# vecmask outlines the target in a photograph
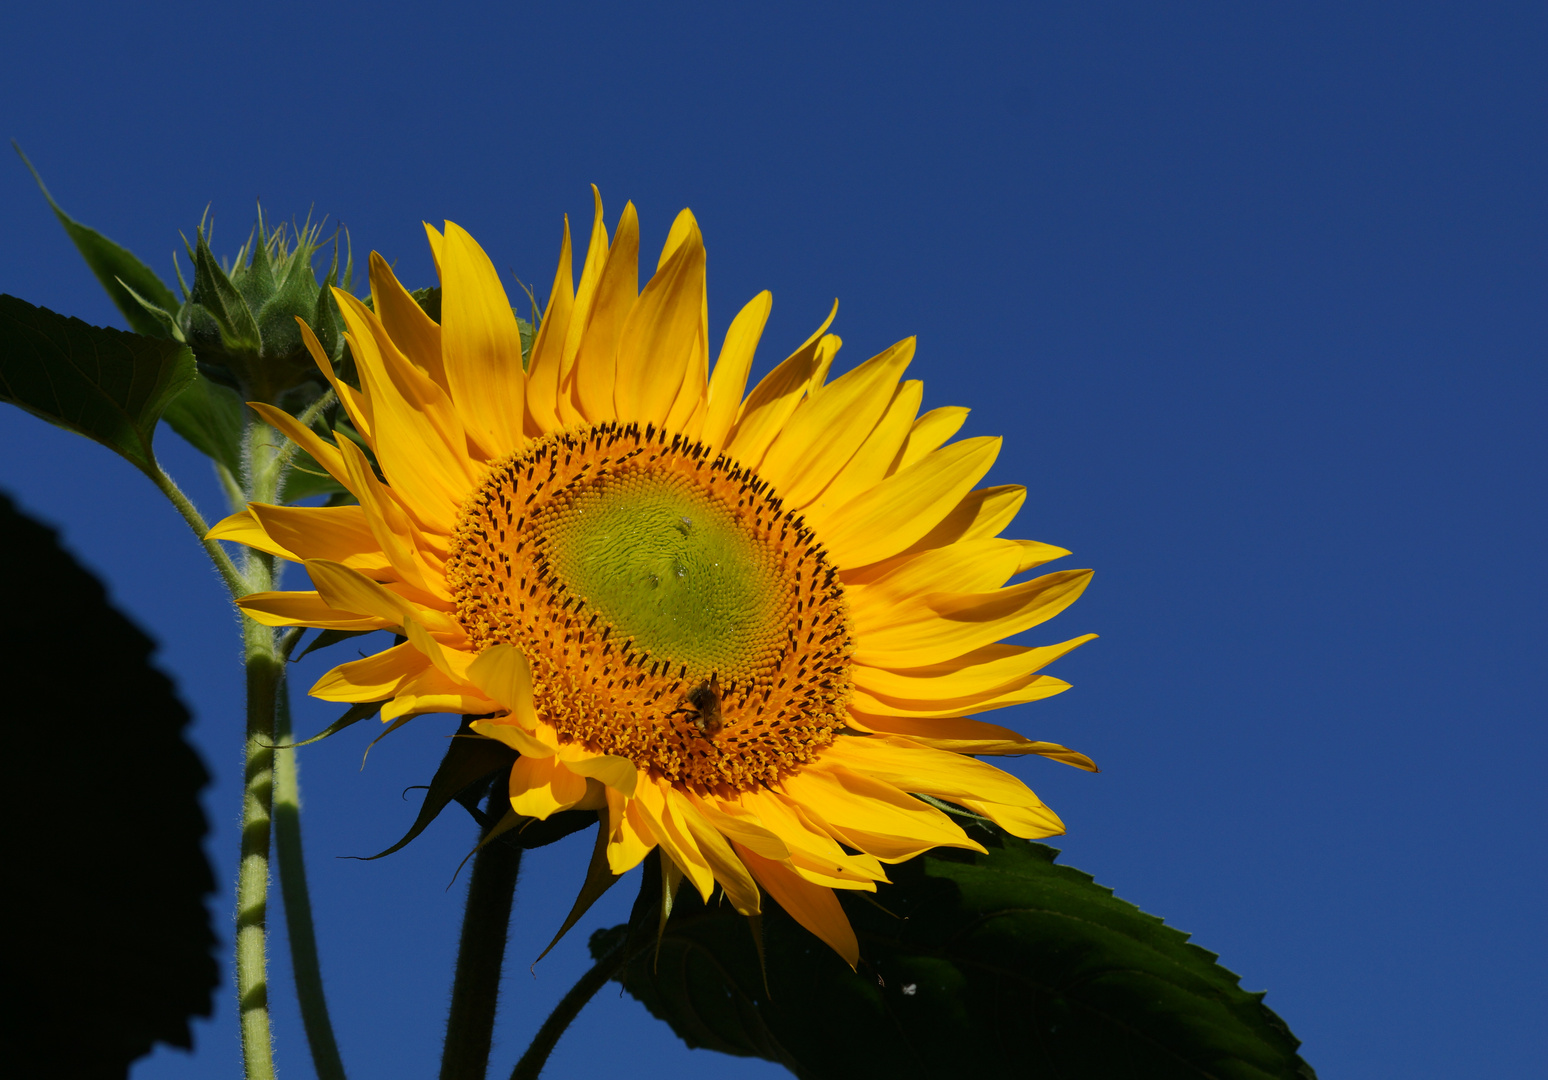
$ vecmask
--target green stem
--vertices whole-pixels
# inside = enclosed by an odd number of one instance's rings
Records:
[[[265,945],[273,786],[274,708],[283,665],[275,652],[273,631],[243,616],[247,685],[246,763],[237,898],[236,975],[244,1059],[248,1080],[273,1080],[274,1072],[268,1003]],[[266,557],[250,556],[248,581],[261,577],[254,565]]]
[[[249,591],[256,591],[249,588],[243,575],[217,541],[206,539],[209,527],[194,505],[165,472],[156,464],[153,472],[148,474],[159,490],[166,496],[193,531],[211,559],[233,598],[239,597]]]
[[[266,957],[266,921],[273,801],[275,722],[278,691],[283,677],[284,661],[278,650],[275,631],[243,615],[244,655],[247,677],[246,765],[237,896],[236,974],[244,1064],[248,1080],[275,1080],[267,984]],[[245,434],[249,459],[247,501],[273,501],[275,474],[267,448],[274,430],[255,418],[250,420]],[[273,586],[274,569],[272,556],[247,549],[238,593],[265,591]]]
[[[318,951],[304,863],[296,750],[278,751],[274,763],[274,837],[293,973],[303,1021],[318,1080],[345,1080],[345,1072],[330,1019],[322,982]],[[276,743],[288,742],[291,732],[288,686],[283,681],[279,687],[275,728]]]
[[[511,1074],[511,1080],[536,1080],[564,1031],[599,989],[625,965],[630,957],[628,948],[629,938],[625,937],[612,951],[600,958],[592,968],[581,977],[554,1009],[543,1024]]]
[[[474,857],[461,933],[439,1080],[485,1080],[490,1051],[507,934],[522,849],[501,840],[482,847]],[[505,784],[497,780],[485,807],[491,821],[498,821],[509,806]]]

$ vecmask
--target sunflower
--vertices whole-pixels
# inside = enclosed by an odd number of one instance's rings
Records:
[[[765,893],[853,965],[858,945],[834,889],[874,891],[892,864],[941,845],[983,850],[937,803],[944,799],[1027,839],[1062,833],[1061,821],[1022,782],[975,755],[1035,754],[1094,770],[1086,756],[967,716],[1056,694],[1069,685],[1040,671],[1094,634],[1036,648],[1001,642],[1056,615],[1082,593],[1091,572],[1066,569],[1007,586],[1016,575],[1069,552],[1043,543],[999,538],[1026,497],[1022,486],[975,487],[997,457],[998,438],[951,440],[968,410],[947,406],[920,414],[922,383],[901,378],[915,350],[912,337],[830,380],[839,338],[827,332],[833,317],[744,394],[772,297],[761,292],[734,318],[711,370],[703,242],[690,212],[677,216],[650,281],[638,289],[638,216],[627,205],[610,242],[595,188],[595,222],[577,287],[567,220],[554,285],[524,368],[519,327],[491,259],[457,224],[426,228],[442,285],[440,323],[428,317],[376,253],[370,257],[371,305],[337,291],[361,387],[342,381],[309,329],[302,334],[360,438],[325,438],[274,406],[252,405],[358,499],[358,505],[306,508],[253,504],[209,533],[304,565],[316,590],[250,594],[240,606],[265,625],[395,631],[401,643],[327,672],[310,691],[328,702],[379,702],[387,723],[433,712],[475,716],[471,730],[520,752],[508,779],[512,811],[537,820],[574,807],[599,811],[611,874],[623,874],[658,848],[669,884],[688,880],[707,901],[717,885],[740,913],[757,915]]]

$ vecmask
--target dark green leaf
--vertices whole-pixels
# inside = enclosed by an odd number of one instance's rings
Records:
[[[361,636],[375,632],[371,630],[348,630],[326,629],[320,631],[318,635],[298,654],[290,658],[291,662],[298,662],[313,651],[327,647],[355,637]]]
[[[182,437],[207,456],[227,469],[233,477],[240,479],[242,472],[242,444],[245,406],[237,393],[196,373],[186,389],[168,404],[162,418]]]
[[[445,807],[467,789],[502,770],[509,770],[516,757],[515,752],[500,742],[468,733],[465,722],[462,731],[451,739],[447,752],[431,781],[419,814],[407,833],[396,844],[367,859],[378,859],[401,849],[418,836],[440,813]]]
[[[133,330],[147,336],[165,338],[171,336],[164,322],[151,314],[125,289],[126,285],[146,301],[167,312],[176,312],[178,301],[167,286],[146,266],[128,251],[96,231],[77,222],[63,211],[50,194],[37,171],[13,140],[13,146],[31,173],[56,216],[94,274]]]
[[[152,447],[155,426],[170,402],[188,386],[195,373],[193,357],[187,345],[92,325],[0,294],[0,398],[50,421],[107,445],[146,472],[155,469]]]
[[[216,942],[203,901],[216,885],[200,844],[207,830],[198,797],[209,776],[182,734],[189,719],[169,680],[150,664],[153,643],[108,603],[102,586],[58,546],[52,531],[30,520],[0,495],[0,587],[11,610],[26,617],[0,620],[0,679],[6,687],[0,759],[0,862],[5,872],[7,1005],[0,1015],[5,1074],[18,1077],[119,1077],[157,1041],[189,1047],[189,1017],[209,1014],[219,971],[211,952]]]
[[[845,907],[859,937],[862,960],[858,973],[771,903],[766,902],[767,988],[746,921],[725,904],[706,908],[691,889],[681,892],[655,967],[648,951],[628,965],[622,983],[691,1045],[775,1060],[806,1078],[933,1077],[1143,1077],[1147,1080],[1307,1080],[1315,1074],[1295,1053],[1299,1043],[1277,1016],[1186,935],[1119,899],[1077,870],[1054,864],[1054,849],[974,828],[988,855],[943,849],[889,869],[896,884],[880,887],[876,906],[846,897]],[[596,938],[593,953],[615,941]]]
[[[427,315],[435,322],[440,323],[442,294],[440,286],[433,286],[424,288],[413,290],[410,295]]]
[[[284,476],[281,488],[281,502],[292,503],[318,495],[334,495],[345,492],[344,488],[309,455],[297,449],[291,461],[291,466]]]
[[[374,716],[387,701],[382,701],[354,704],[324,730],[313,736],[302,741],[284,744],[283,749],[292,749],[308,745],[329,737],[356,723]]]
[[[519,824],[513,835],[513,842],[524,848],[537,848],[557,842],[576,832],[588,827],[596,821],[596,813],[585,810],[570,810],[556,813],[545,819],[527,818]]]
[[[159,307],[144,297],[131,287],[124,285],[125,290],[134,301],[138,303],[143,312],[150,315],[160,327],[163,333],[154,336],[164,336],[182,342],[185,338],[173,312]],[[123,284],[121,278],[119,284]]]
[[[535,338],[535,330],[534,325],[517,316],[518,330],[522,353],[524,370],[530,363],[531,351]]]

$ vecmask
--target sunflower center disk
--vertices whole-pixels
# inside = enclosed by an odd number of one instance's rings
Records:
[[[448,568],[460,620],[478,650],[503,641],[522,649],[532,663],[537,711],[565,737],[599,752],[625,756],[662,778],[703,788],[745,789],[771,784],[816,756],[843,723],[852,646],[837,575],[808,529],[753,473],[698,443],[647,427],[606,425],[548,435],[492,467],[480,489],[463,509]]]
[[[769,551],[744,529],[729,511],[680,474],[626,469],[583,488],[545,516],[543,531],[554,575],[568,591],[583,598],[618,633],[632,638],[636,649],[684,669],[683,676],[732,678],[753,673],[781,644],[778,626],[786,603],[777,566]]]

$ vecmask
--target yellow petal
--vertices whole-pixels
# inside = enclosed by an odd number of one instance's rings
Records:
[[[1011,805],[963,798],[953,801],[971,811],[989,818],[1012,835],[1025,839],[1038,839],[1062,834],[1066,831],[1062,820],[1050,809],[1040,802],[1033,806]]]
[[[444,276],[442,272],[442,255],[444,243],[444,239],[440,231],[428,222],[422,222],[425,230],[438,277],[444,285]]]
[[[475,688],[468,671],[475,656],[457,647],[445,647],[426,630],[421,621],[411,619],[404,623],[402,629],[409,642],[426,654],[434,666],[449,679],[453,680],[462,691],[471,692]],[[457,626],[458,645],[466,641],[466,634]],[[492,710],[484,709],[477,712],[486,712]]]
[[[663,424],[695,359],[705,298],[705,253],[699,229],[686,210],[678,222],[687,220],[673,252],[648,283],[628,313],[617,344],[614,404],[618,421]]]
[[[630,759],[614,755],[597,754],[573,743],[560,748],[559,758],[576,774],[593,779],[626,796],[632,796],[636,791],[639,773],[637,768]]]
[[[618,341],[638,294],[638,220],[632,201],[626,205],[596,285],[574,361],[574,400],[582,415],[593,424],[615,419],[614,392]]]
[[[511,771],[509,782],[510,804],[518,814],[542,820],[573,805],[586,795],[586,782],[552,758],[532,758],[523,756],[518,758]]]
[[[345,336],[357,361],[356,370],[371,401],[378,462],[388,482],[421,524],[435,532],[449,532],[454,527],[458,508],[476,482],[480,473],[466,467],[466,431],[452,404],[441,389],[401,354],[374,313],[343,290],[334,290],[349,331]]]
[[[297,321],[303,341],[314,361],[331,386],[359,435],[369,443],[373,437],[374,425],[369,396],[340,379],[333,369],[331,360],[312,330],[304,321],[298,318]]]
[[[886,669],[856,663],[851,672],[855,685],[874,694],[921,701],[942,701],[1000,692],[1017,686],[1044,667],[1097,636],[1086,634],[1055,645],[1036,647],[991,644],[949,661],[912,668]]]
[[[806,392],[824,334],[836,315],[838,306],[836,300],[832,311],[816,332],[799,348],[764,377],[742,403],[726,445],[727,453],[748,467],[755,467]]]
[[[817,354],[806,390],[808,397],[823,388],[832,365],[843,343],[841,338],[835,334],[827,334],[819,341]]]
[[[899,788],[950,800],[969,798],[1023,806],[1042,806],[1035,795],[1018,777],[970,756],[932,748],[900,736],[854,737],[840,736],[825,753],[823,761],[843,765],[857,773]]]
[[[431,549],[427,533],[411,521],[390,488],[378,481],[364,453],[347,438],[339,446],[350,478],[351,486],[365,511],[367,520],[378,546],[402,581],[423,593],[449,603],[451,596],[442,574],[435,571],[444,567],[444,553]],[[438,554],[441,567],[430,566],[430,558]]]
[[[408,680],[429,668],[429,660],[411,645],[405,642],[374,655],[337,666],[319,678],[309,691],[311,695],[328,701],[351,702],[368,702],[388,699]]]
[[[922,400],[923,384],[921,380],[907,380],[899,385],[886,412],[851,459],[838,473],[812,504],[819,516],[841,507],[863,492],[873,487],[893,471],[904,440]]]
[[[843,574],[857,636],[863,637],[873,630],[897,621],[901,608],[920,604],[928,594],[945,591],[964,592],[997,589],[1015,574],[1022,549],[1013,542],[994,538],[960,543],[916,554],[899,557]]]
[[[560,422],[566,426],[579,423],[584,419],[574,400],[575,362],[583,335],[589,322],[591,310],[606,262],[609,248],[608,235],[603,216],[603,206],[598,188],[593,183],[594,219],[571,319],[564,337],[561,358],[557,412]]]
[[[608,808],[609,842],[607,851],[609,866],[614,875],[621,875],[636,866],[656,845],[655,838],[639,808],[639,800],[626,798],[619,792],[609,789],[606,794]]]
[[[1020,573],[1071,554],[1069,550],[1040,542],[1024,540],[1015,540],[1014,542],[1020,547],[1021,553],[1016,572]]]
[[[441,332],[438,324],[430,318],[396,278],[385,259],[373,251],[370,256],[369,271],[374,309],[391,339],[409,360],[417,366],[444,391],[450,392],[442,359]]]
[[[295,592],[262,592],[249,594],[237,600],[238,605],[257,622],[270,626],[296,626],[348,630],[368,630],[388,628],[397,624],[378,617],[338,610],[325,602],[317,592],[299,591]]]
[[[831,758],[831,745],[821,759],[780,781],[784,791],[844,843],[872,855],[884,862],[898,862],[936,846],[953,846],[984,850],[944,814],[886,782],[847,767],[841,760]],[[855,736],[840,736],[835,742],[857,741]]]
[[[376,543],[361,506],[317,507],[288,507],[254,503],[248,508],[253,520],[275,544],[296,553],[287,557],[297,561],[320,558],[338,562],[367,574],[386,569],[391,565]]]
[[[830,946],[854,969],[859,959],[858,941],[848,920],[833,891],[807,882],[785,865],[768,859],[739,846],[738,852],[758,883],[795,920]]]
[[[766,289],[748,302],[733,320],[726,333],[722,348],[709,381],[707,410],[700,437],[707,445],[719,447],[723,444],[737,415],[757,346],[771,310],[772,296]]]
[[[310,560],[304,565],[318,591],[328,603],[337,609],[371,615],[398,625],[416,621],[434,632],[449,632],[460,628],[444,613],[426,609],[410,601],[387,586],[371,580],[362,574],[339,563],[326,560]]]
[[[901,469],[913,464],[941,446],[960,429],[970,412],[968,408],[957,406],[947,406],[935,409],[918,418],[912,426],[897,465]]]
[[[999,438],[981,437],[955,443],[892,475],[836,511],[823,515],[805,515],[837,565],[843,568],[865,566],[904,551],[944,520],[992,465],[1002,443]]]
[[[713,871],[685,826],[675,818],[667,796],[671,785],[658,781],[649,781],[638,785],[635,802],[641,809],[657,842],[682,872],[694,885],[703,900],[708,901],[713,891],[714,877]]]
[[[904,550],[903,554],[912,554],[962,541],[995,537],[1008,526],[1025,501],[1026,489],[1019,485],[1004,485],[971,491],[942,521],[923,537]]]
[[[790,854],[788,846],[777,834],[764,826],[756,813],[736,803],[710,798],[702,798],[688,790],[684,795],[694,806],[721,834],[769,858],[777,860],[787,859]]]
[[[528,433],[533,435],[555,430],[563,426],[557,411],[564,344],[575,306],[570,229],[565,215],[560,257],[548,303],[532,347],[527,380],[526,403],[528,415]]]
[[[849,704],[853,711],[864,716],[903,716],[923,718],[944,718],[975,714],[1045,699],[1071,689],[1068,682],[1049,675],[1035,675],[1014,686],[995,693],[945,700],[926,700],[904,699],[872,694],[856,689]]]
[[[806,874],[819,870],[828,878],[826,884],[855,888],[887,879],[880,862],[870,855],[845,851],[826,830],[816,823],[796,804],[780,793],[767,790],[742,792],[738,799],[744,808],[756,815],[758,821],[776,836],[788,850],[791,863]],[[767,857],[773,857],[769,851],[737,835],[727,834],[734,840]]]
[[[430,713],[481,714],[496,708],[496,704],[471,688],[464,681],[453,678],[437,667],[432,666],[408,679],[394,691],[392,700],[383,706],[381,714],[383,722]],[[414,631],[419,629],[410,623],[410,641],[423,651],[422,643],[414,639]]]
[[[941,750],[973,755],[1039,755],[1091,772],[1099,771],[1088,756],[1055,743],[1029,740],[1010,729],[965,718],[924,719],[909,717],[865,717],[851,717],[850,726],[881,735],[894,734],[904,736],[915,742]]]
[[[271,405],[259,402],[249,402],[248,405],[261,415],[265,421],[295,443],[315,460],[339,483],[348,489],[350,483],[346,466],[336,446],[328,442],[287,413]]]
[[[854,654],[855,662],[873,667],[902,668],[937,663],[959,657],[1050,619],[1076,600],[1091,580],[1091,570],[1060,571],[998,591],[977,593],[937,593],[899,613],[897,619],[885,627],[879,627],[860,640]]]
[[[750,916],[760,914],[760,895],[751,875],[728,841],[686,797],[674,787],[667,787],[665,792],[674,817],[688,831],[734,908],[742,915]]]
[[[468,676],[474,684],[513,713],[518,722],[530,731],[536,727],[537,719],[533,702],[533,686],[530,665],[525,655],[513,646],[506,644],[497,644],[482,651],[468,667]]]
[[[205,539],[234,542],[292,561],[301,561],[290,549],[272,539],[252,514],[249,508],[231,515],[217,523],[205,535]]]
[[[768,449],[759,466],[759,475],[773,484],[788,505],[802,508],[829,484],[840,469],[848,463],[888,409],[899,378],[914,355],[915,339],[905,339],[815,392],[800,403]]]
[[[482,718],[470,722],[470,729],[479,734],[505,744],[527,758],[555,757],[556,748],[548,745],[525,729],[510,716]]]
[[[491,460],[518,449],[523,438],[525,384],[519,329],[506,292],[490,259],[465,230],[448,221],[440,262],[443,283],[441,331],[443,356],[453,399],[469,433]]]

